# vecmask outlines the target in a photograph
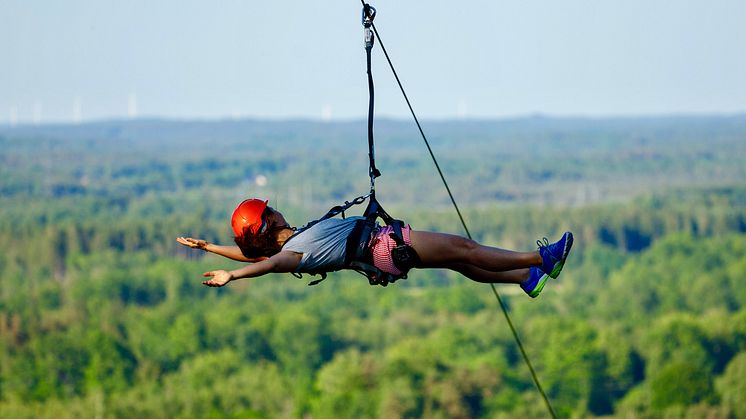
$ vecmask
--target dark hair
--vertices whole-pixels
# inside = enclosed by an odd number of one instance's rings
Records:
[[[244,256],[252,259],[260,257],[268,257],[272,256],[280,251],[282,247],[278,242],[278,232],[290,227],[286,224],[278,225],[270,215],[273,210],[268,207],[263,210],[262,216],[269,224],[267,230],[260,234],[251,234],[248,230],[248,226],[244,231],[243,236],[234,237],[234,241],[241,251]]]

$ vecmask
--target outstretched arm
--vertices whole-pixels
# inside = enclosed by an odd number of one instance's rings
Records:
[[[219,287],[223,286],[229,282],[237,279],[257,277],[270,273],[280,273],[293,272],[300,262],[302,255],[298,253],[287,251],[282,251],[269,258],[233,271],[217,270],[204,273],[202,276],[211,277],[211,279],[201,282],[205,285],[213,287]]]
[[[254,258],[246,258],[240,250],[239,246],[222,246],[206,242],[205,240],[188,237],[177,237],[176,241],[181,244],[188,247],[214,253],[233,260],[244,262],[258,262],[267,259],[266,257]]]

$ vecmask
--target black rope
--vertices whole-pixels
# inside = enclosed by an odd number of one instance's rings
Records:
[[[421,126],[405,91],[399,77],[387,52],[379,34],[371,18],[370,25],[378,41],[400,89],[417,126],[433,162],[446,189],[463,227],[470,240],[472,236],[460,211],[447,182]],[[558,418],[546,394],[541,385],[537,375],[530,361],[517,332],[510,318],[507,308],[499,294],[494,284],[490,284],[493,292],[502,310],[510,329],[537,388],[541,395],[552,418]],[[362,0],[364,15],[371,8]],[[368,59],[368,67],[370,70],[370,51],[367,49]],[[371,122],[371,116],[372,112],[369,116],[369,125]]]
[[[375,9],[364,3],[362,22],[365,28],[365,43],[367,70],[367,75],[369,95],[368,124],[367,129],[369,149],[369,170],[371,194],[375,195],[375,179],[381,175],[380,171],[375,167],[374,138],[373,134],[374,112],[374,85],[371,67],[371,52],[374,44],[375,38],[370,30],[375,14]]]

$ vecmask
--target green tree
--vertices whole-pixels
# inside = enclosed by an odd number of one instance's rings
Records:
[[[352,418],[375,417],[379,402],[378,365],[373,354],[362,355],[356,348],[341,352],[338,352],[333,359],[322,367],[317,374],[316,385],[319,394],[313,405],[313,415],[320,417],[348,417]]]
[[[135,366],[135,357],[122,342],[112,336],[106,334],[99,330],[94,329],[87,332],[85,345],[91,352],[89,362],[84,371],[86,391],[101,390],[107,393],[126,389],[133,381]]]
[[[723,404],[732,410],[733,414],[736,418],[746,418],[746,352],[742,352],[734,357],[728,365],[723,375],[716,381],[718,392],[722,399]]]
[[[643,332],[643,337],[641,345],[646,362],[647,375],[655,376],[659,369],[670,363],[687,363],[709,371],[713,369],[716,363],[710,351],[711,343],[710,338],[699,320],[688,314],[672,314],[656,320],[649,329]]]
[[[661,409],[676,405],[689,405],[704,401],[711,401],[714,395],[713,378],[708,370],[699,365],[680,361],[670,363],[663,367],[651,380],[651,404],[654,409]]]
[[[531,343],[534,348],[542,348],[540,352],[534,352],[539,374],[547,392],[559,414],[568,415],[577,408],[592,410],[592,413],[601,414],[609,413],[610,409],[609,390],[606,384],[608,380],[606,376],[607,366],[606,356],[598,349],[597,334],[589,324],[581,320],[562,320],[545,317],[535,317],[530,328]]]

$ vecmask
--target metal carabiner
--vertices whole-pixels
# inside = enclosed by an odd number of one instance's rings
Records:
[[[376,13],[376,9],[365,2],[362,12],[362,23],[364,27],[364,38],[365,48],[369,50],[372,49],[374,41],[374,34],[372,30],[371,31],[372,22],[375,17]]]
[[[371,195],[369,192],[368,194],[360,196],[356,198],[351,202],[356,205],[361,203],[365,201],[367,198],[371,196]]]
[[[363,9],[362,12],[362,23],[366,28],[370,26],[372,22],[376,15],[376,9],[368,4],[369,3],[364,3]]]

